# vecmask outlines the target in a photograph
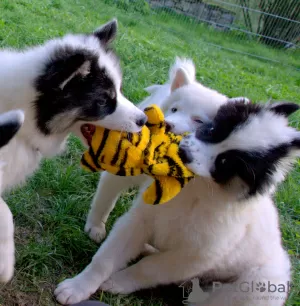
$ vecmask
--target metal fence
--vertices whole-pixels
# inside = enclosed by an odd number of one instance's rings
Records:
[[[141,12],[145,7],[145,2],[152,12],[158,12],[170,15],[182,22],[188,21],[196,27],[206,25],[210,31],[214,31],[219,32],[218,37],[223,37],[223,39],[206,41],[206,43],[219,48],[280,64],[300,70],[300,0],[144,0],[115,0],[115,2],[121,1],[125,1],[130,5],[138,6]],[[231,40],[236,42],[240,40],[240,44],[235,44],[233,49],[227,41]],[[170,28],[169,31],[177,31]]]

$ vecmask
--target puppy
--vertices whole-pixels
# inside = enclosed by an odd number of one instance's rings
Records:
[[[154,85],[146,88],[150,96],[140,103],[139,108],[143,109],[152,104],[157,104],[164,110],[167,125],[169,130],[179,134],[193,131],[198,127],[205,123],[210,122],[216,114],[219,107],[227,101],[227,97],[221,94],[216,91],[206,87],[196,81],[196,73],[194,63],[189,59],[183,59],[177,58],[175,62],[170,69],[168,82],[163,85]],[[148,181],[146,176],[143,175],[135,177],[120,177],[104,172],[101,176],[97,191],[93,200],[92,206],[87,219],[85,230],[93,241],[100,242],[106,235],[105,223],[121,192],[132,186],[142,186]]]
[[[85,128],[85,124],[101,125],[108,128],[138,132],[146,121],[146,116],[122,95],[120,88],[122,79],[118,59],[109,48],[109,44],[115,37],[117,30],[117,22],[113,20],[91,34],[69,35],[49,41],[42,45],[22,51],[4,50],[0,52],[0,113],[17,108],[25,112],[25,121],[18,135],[5,147],[0,151],[0,160],[6,164],[1,168],[1,192],[7,190],[23,181],[37,169],[43,157],[51,157],[61,152],[65,145],[68,134],[72,132],[81,137],[81,128]],[[11,214],[5,202],[1,199],[0,207],[1,219],[5,220],[5,225],[1,224],[0,255],[0,282],[6,282],[12,277],[14,258],[13,233],[13,222]]]
[[[213,121],[203,124],[196,132],[182,140],[180,147],[182,157],[189,168],[199,175],[185,187],[180,194],[165,205],[147,205],[143,202],[141,190],[132,208],[117,221],[111,233],[93,258],[91,263],[78,275],[61,283],[55,292],[58,301],[63,304],[71,304],[87,298],[99,288],[109,292],[126,294],[140,289],[153,287],[164,284],[177,283],[196,277],[224,282],[229,280],[233,283],[223,286],[211,294],[205,302],[193,301],[196,305],[215,306],[243,305],[252,306],[284,305],[288,292],[290,277],[290,260],[282,245],[277,211],[271,197],[277,185],[282,181],[300,152],[300,133],[288,125],[287,116],[299,108],[296,104],[282,103],[266,106],[252,104],[241,101],[222,105]],[[142,259],[131,266],[126,268],[129,261],[135,258],[142,252],[145,242],[153,245],[158,251]],[[260,283],[273,284],[271,293],[250,288]],[[246,283],[249,290],[244,290]]]

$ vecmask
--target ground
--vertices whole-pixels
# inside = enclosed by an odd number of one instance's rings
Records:
[[[124,92],[133,102],[139,102],[146,94],[142,89],[154,83],[163,83],[167,78],[168,68],[176,55],[192,57],[197,65],[197,79],[229,96],[247,96],[255,101],[266,101],[270,99],[281,99],[300,102],[300,75],[299,71],[274,63],[256,59],[220,49],[208,43],[219,44],[235,49],[246,51],[257,50],[261,55],[276,59],[281,59],[290,65],[299,66],[299,53],[278,52],[250,42],[247,37],[227,38],[221,33],[216,33],[204,26],[181,20],[166,13],[148,14],[113,6],[110,0],[44,0],[0,0],[0,47],[14,47],[19,48],[40,43],[49,38],[62,35],[68,32],[88,32],[115,16],[119,18],[120,30],[116,45],[124,70]],[[7,306],[20,305],[32,306],[43,305],[56,305],[52,294],[56,284],[65,278],[76,274],[88,263],[98,246],[89,240],[83,231],[86,215],[98,181],[98,175],[87,173],[80,169],[79,162],[83,148],[77,139],[70,138],[68,149],[61,157],[44,161],[41,168],[31,180],[22,188],[17,189],[5,196],[14,214],[16,227],[17,261],[15,277],[11,283],[0,287],[0,304]],[[281,224],[284,244],[293,261],[294,288],[290,296],[288,305],[300,305],[299,289],[300,285],[300,163],[279,190],[276,196],[276,202],[280,211]],[[168,304],[157,297],[117,296],[100,292],[94,297],[112,305],[149,306],[160,306]],[[124,194],[109,220],[108,229],[129,207],[134,191]],[[299,115],[295,115],[291,120],[293,125],[299,127]]]

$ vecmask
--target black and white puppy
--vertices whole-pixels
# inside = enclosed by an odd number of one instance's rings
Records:
[[[91,34],[69,35],[49,41],[42,45],[22,51],[4,50],[0,52],[0,112],[5,112],[17,108],[25,111],[25,121],[17,136],[6,146],[0,151],[0,160],[5,163],[0,172],[1,180],[1,192],[15,186],[36,170],[42,157],[57,155],[64,147],[68,134],[72,132],[81,137],[81,129],[87,124],[99,125],[112,129],[125,130],[131,132],[138,132],[146,121],[146,116],[121,94],[122,77],[118,59],[109,48],[109,44],[115,37],[117,30],[117,20],[113,20]],[[0,199],[0,281],[5,282],[9,280],[13,274],[14,254],[13,231],[13,223],[11,214],[6,204]]]
[[[59,284],[55,292],[58,301],[63,304],[71,304],[87,298],[99,288],[106,291],[125,294],[146,288],[175,283],[180,284],[185,281],[195,278],[193,282],[197,284],[198,276],[201,280],[212,281],[216,285],[204,301],[203,296],[191,295],[190,305],[205,306],[283,306],[290,290],[290,260],[282,245],[278,214],[272,199],[272,195],[278,183],[282,181],[300,152],[300,132],[288,125],[287,116],[298,109],[298,105],[289,103],[275,104],[268,106],[250,104],[247,100],[238,99],[239,102],[231,102],[221,106],[214,119],[201,125],[196,132],[182,140],[181,153],[188,167],[198,175],[178,195],[165,205],[149,206],[144,203],[142,198],[143,188],[130,210],[116,222],[115,226],[90,263],[80,274]],[[127,268],[129,262],[143,252],[147,243],[155,247],[151,253]]]

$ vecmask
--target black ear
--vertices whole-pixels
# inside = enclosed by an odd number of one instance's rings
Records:
[[[115,39],[118,27],[117,20],[118,19],[114,19],[102,26],[94,32],[94,35],[99,39],[102,44],[106,45],[110,43]]]
[[[0,115],[0,147],[2,147],[6,145],[13,137],[18,131],[22,125],[24,120],[24,115],[23,111],[19,110],[14,110]]]
[[[275,103],[270,105],[269,108],[271,110],[277,114],[282,115],[287,117],[299,109],[299,105],[295,103],[289,102],[278,102],[280,103]]]
[[[76,49],[69,47],[59,47],[55,52],[49,61],[46,65],[42,74],[36,81],[37,90],[42,92],[46,92],[55,89],[62,89],[76,76],[85,76],[90,72],[91,63],[94,59],[94,55],[90,52],[86,50]]]

